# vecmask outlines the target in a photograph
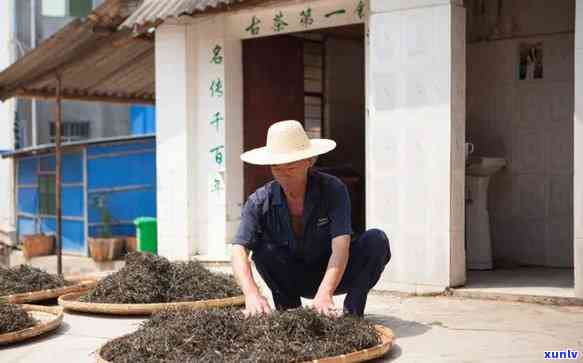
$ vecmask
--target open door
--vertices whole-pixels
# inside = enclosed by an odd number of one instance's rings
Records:
[[[293,119],[303,122],[304,114],[304,80],[303,57],[303,39],[290,36],[274,36],[243,41],[244,113],[243,138],[245,151],[265,145],[268,127],[277,121]],[[244,190],[246,198],[259,187],[273,178],[268,166],[244,165]]]

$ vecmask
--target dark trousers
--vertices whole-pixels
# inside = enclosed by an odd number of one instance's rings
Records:
[[[301,303],[300,297],[313,298],[316,294],[327,268],[328,259],[324,259],[319,263],[306,263],[290,254],[289,250],[276,247],[270,244],[266,244],[261,248],[255,250],[252,256],[258,271],[271,290],[276,308],[282,310],[300,307]],[[380,276],[391,257],[389,241],[385,233],[377,229],[372,229],[365,232],[358,238],[351,243],[348,264],[340,283],[336,290],[334,295],[347,293],[343,308],[346,313],[362,316],[365,308],[368,292],[378,281]]]

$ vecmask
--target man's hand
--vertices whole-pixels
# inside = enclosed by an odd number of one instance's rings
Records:
[[[243,312],[246,317],[271,313],[271,309],[265,297],[259,294],[251,294],[245,297],[245,304],[246,308]]]
[[[338,313],[334,304],[333,300],[333,296],[329,294],[317,294],[314,299],[313,303],[313,307],[318,313],[323,314],[327,316],[337,316]]]
[[[267,314],[271,312],[271,309],[266,299],[261,295],[252,275],[250,262],[249,261],[249,252],[245,247],[238,245],[234,245],[232,251],[232,262],[234,274],[245,296],[245,302],[246,308],[242,311],[246,317],[256,315]]]
[[[339,313],[335,308],[333,301],[333,295],[341,280],[347,265],[349,256],[350,236],[348,235],[341,235],[332,239],[332,254],[329,260],[327,269],[314,300],[313,307],[317,312],[324,314],[328,316],[339,315]]]

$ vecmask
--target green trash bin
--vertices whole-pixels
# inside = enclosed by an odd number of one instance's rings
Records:
[[[135,219],[134,223],[136,227],[137,247],[138,251],[145,252],[149,252],[153,254],[157,254],[157,222],[156,218],[150,217],[140,217]]]

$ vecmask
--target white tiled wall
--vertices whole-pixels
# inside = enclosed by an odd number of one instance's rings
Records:
[[[476,145],[475,155],[506,157],[510,165],[506,169],[492,178],[489,191],[489,207],[495,260],[508,260],[524,264],[566,267],[573,267],[573,163],[574,61],[574,34],[568,33],[518,39],[514,38],[469,44],[467,49],[468,63],[468,120],[467,139]],[[513,14],[519,27],[515,34],[521,35],[551,31],[562,31],[573,27],[572,13],[574,1],[562,0],[550,7],[542,1],[527,2],[519,0]],[[518,81],[518,55],[520,42],[543,42],[544,54],[544,80]],[[469,28],[470,39],[476,40],[480,32]],[[478,26],[475,17],[470,16],[469,26]]]
[[[576,5],[575,69],[575,93],[574,142],[574,169],[575,174],[574,181],[574,220],[575,242],[574,250],[575,262],[575,295],[579,297],[583,297],[583,177],[582,179],[583,171],[583,0],[576,0]]]
[[[455,35],[465,33],[464,9],[455,5],[450,1],[423,1],[393,2],[373,0],[371,4],[370,31],[367,59],[367,99],[368,115],[366,131],[367,191],[367,226],[385,229],[391,241],[393,257],[378,286],[382,289],[395,289],[411,291],[438,289],[464,283],[463,208],[463,160],[459,155],[463,149],[463,134],[465,107],[464,87],[465,83],[464,38]]]
[[[573,30],[573,23],[575,11],[575,0],[515,0],[503,1],[501,8],[502,15],[498,19],[499,6],[500,2],[496,0],[465,0],[465,5],[468,9],[468,39],[472,42],[482,39],[492,34],[492,30],[496,27],[500,36],[528,36],[534,34],[561,32]],[[483,10],[485,16],[481,17],[471,15],[480,14]]]

